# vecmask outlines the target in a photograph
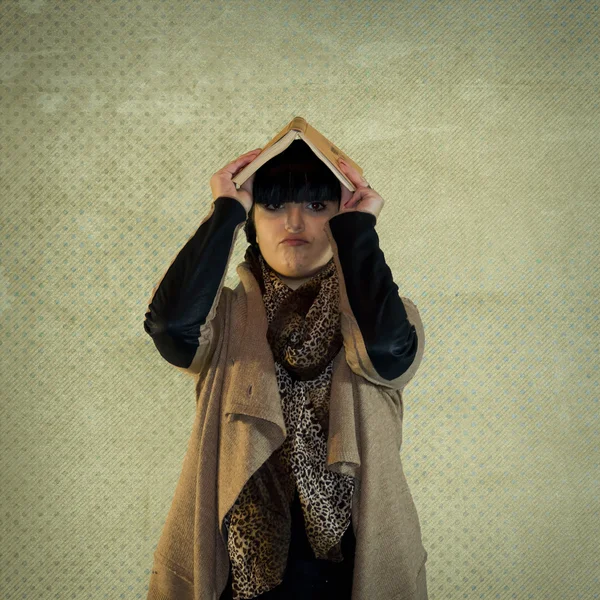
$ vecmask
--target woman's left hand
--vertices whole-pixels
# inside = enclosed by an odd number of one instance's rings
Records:
[[[384,201],[382,197],[374,190],[368,186],[368,182],[351,166],[345,163],[338,161],[339,167],[346,177],[353,183],[356,189],[353,193],[340,183],[342,192],[339,213],[357,211],[373,214],[377,218],[383,207]]]

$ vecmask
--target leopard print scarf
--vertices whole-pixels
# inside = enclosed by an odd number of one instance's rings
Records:
[[[283,444],[250,478],[224,520],[232,577],[232,591],[234,600],[254,598],[282,583],[287,564],[291,537],[291,503],[297,490],[304,517],[306,534],[316,558],[342,562],[341,540],[347,528],[351,526],[351,510],[355,478],[326,469],[329,399],[333,362],[343,343],[340,321],[338,276],[333,258],[321,270],[295,290],[288,287],[266,262],[258,250],[249,245],[245,257],[261,289],[268,322],[267,338],[273,353],[287,436]]]

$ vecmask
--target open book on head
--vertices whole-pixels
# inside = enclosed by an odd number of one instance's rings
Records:
[[[341,157],[345,162],[352,166],[362,175],[363,170],[343,152],[314,128],[302,117],[296,117],[264,147],[259,155],[235,176],[231,180],[239,187],[256,171],[271,159],[282,152],[296,139],[302,139],[316,155],[332,172],[348,190],[354,192],[356,188],[338,167],[337,159]]]

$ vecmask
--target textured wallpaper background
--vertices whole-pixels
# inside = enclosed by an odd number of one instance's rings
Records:
[[[303,116],[356,160],[385,202],[376,230],[399,290],[419,306],[427,337],[423,364],[405,393],[403,462],[422,525],[430,599],[587,599],[600,597],[598,275],[600,212],[599,1],[404,1],[400,2],[72,1],[19,0],[0,4],[1,209],[0,324],[1,428],[0,597],[7,600],[145,598],[153,554],[172,499],[194,417],[194,382],[162,359],[142,326],[152,288],[210,209],[210,176],[237,156],[270,140],[293,116]],[[234,288],[247,243],[239,232],[225,285]]]

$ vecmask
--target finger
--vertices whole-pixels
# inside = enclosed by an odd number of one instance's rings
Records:
[[[229,167],[236,168],[240,168],[244,163],[248,163],[252,161],[255,157],[255,156],[251,154],[247,154],[235,159],[231,164],[230,162]]]
[[[367,183],[366,179],[361,176],[355,171],[353,167],[346,163],[344,163],[340,158],[339,163],[342,171],[350,180],[356,187],[367,187]]]
[[[351,208],[353,204],[353,196],[352,196],[344,203],[343,207],[346,209]]]
[[[241,161],[246,160],[256,154],[260,151],[260,149],[256,149],[251,151],[250,151],[240,156],[236,159],[233,162],[233,163]]]
[[[340,159],[338,163],[342,172],[346,175],[351,182],[356,185],[356,182],[361,180],[360,179],[351,167]]]

